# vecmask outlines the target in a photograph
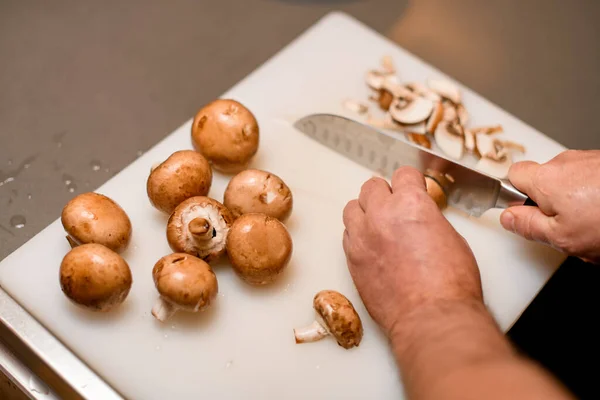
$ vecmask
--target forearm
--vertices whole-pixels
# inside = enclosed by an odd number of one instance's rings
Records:
[[[405,388],[409,398],[417,400],[424,399],[454,398],[469,399],[503,399],[507,398],[516,399],[536,398],[553,399],[566,399],[571,397],[550,376],[529,361],[517,355],[482,304],[467,302],[432,306],[417,312],[400,321],[394,330],[391,339],[397,362],[400,368]]]

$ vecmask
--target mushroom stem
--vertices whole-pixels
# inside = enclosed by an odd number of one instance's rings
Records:
[[[82,243],[80,243],[74,238],[70,235],[67,235],[66,238],[72,249],[80,245]]]
[[[177,311],[177,307],[171,303],[161,297],[155,302],[155,303],[152,309],[152,315],[157,319],[162,322],[166,321],[168,319]]]
[[[199,217],[194,219],[189,223],[188,228],[190,232],[196,239],[206,241],[212,239],[213,235],[213,228],[209,221],[204,218]]]
[[[329,333],[318,321],[314,321],[311,325],[301,328],[294,329],[294,332],[296,343],[301,343],[314,342],[320,340],[329,335]]]

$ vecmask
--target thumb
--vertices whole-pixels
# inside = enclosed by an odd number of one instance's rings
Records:
[[[505,229],[522,236],[527,239],[546,243],[550,243],[550,238],[552,230],[553,217],[546,216],[538,207],[524,206],[515,206],[507,209],[500,215],[500,222]]]

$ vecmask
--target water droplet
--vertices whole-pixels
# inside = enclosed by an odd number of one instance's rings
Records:
[[[14,181],[16,179],[13,177],[9,177],[4,180],[5,181],[0,181],[0,186],[4,186],[2,185],[7,184]]]
[[[26,222],[26,218],[22,215],[15,215],[10,218],[10,225],[15,228],[18,229],[25,227]]]
[[[232,368],[231,367],[233,364],[233,360],[231,360],[227,362],[225,366],[226,369]]]
[[[92,160],[90,163],[90,165],[93,171],[99,171],[101,169],[101,165],[100,161],[96,160]]]
[[[62,178],[65,184],[66,185],[70,185],[72,183],[73,179],[70,175],[64,174],[63,174]]]
[[[160,351],[161,347],[160,346],[156,346],[155,349],[156,351]]]
[[[32,195],[30,194],[27,195],[28,200],[31,200],[32,199]]]
[[[139,157],[143,155],[143,151],[142,150],[138,150],[136,154],[137,154],[138,158]]]
[[[70,193],[74,193],[75,189],[75,185],[71,185],[73,186],[69,187],[69,191]]]

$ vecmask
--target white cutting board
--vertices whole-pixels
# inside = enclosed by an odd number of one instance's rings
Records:
[[[190,120],[97,190],[115,199],[129,213],[134,229],[132,244],[124,256],[132,268],[134,283],[128,299],[118,311],[100,315],[76,308],[61,293],[58,280],[59,263],[69,248],[58,219],[0,263],[0,283],[12,296],[120,393],[130,399],[265,399],[351,399],[401,399],[403,389],[388,346],[364,308],[348,274],[341,244],[343,206],[358,195],[361,184],[373,174],[292,129],[290,122],[309,112],[330,112],[353,116],[340,106],[345,97],[365,99],[369,93],[363,79],[366,70],[377,66],[382,55],[391,54],[402,79],[423,81],[443,74],[344,14],[331,13],[252,74],[223,95],[243,102],[255,113],[261,128],[260,150],[253,166],[278,174],[290,185],[294,196],[294,212],[288,224],[294,243],[293,258],[286,273],[271,287],[253,288],[240,281],[226,264],[215,266],[221,292],[213,308],[201,314],[179,313],[163,326],[149,314],[157,295],[152,282],[151,269],[160,257],[170,252],[165,237],[165,217],[151,207],[145,192],[145,182],[151,165],[179,149],[190,149]],[[502,230],[495,209],[478,221],[448,209],[445,215],[470,244],[480,265],[486,300],[504,331],[509,328],[565,257],[547,247],[530,243]],[[321,289],[338,289],[352,300],[364,322],[365,335],[360,347],[346,351],[331,340],[296,346],[291,329],[312,322],[312,296]],[[507,136],[526,145],[529,158],[543,163],[565,148],[460,85],[474,124],[503,124]],[[221,201],[228,177],[216,173],[210,195]]]

